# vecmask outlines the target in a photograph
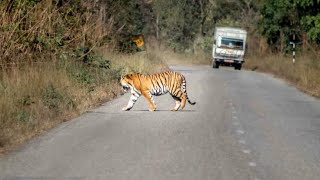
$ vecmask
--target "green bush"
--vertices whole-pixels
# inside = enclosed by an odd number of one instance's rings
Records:
[[[58,110],[59,108],[59,103],[60,105],[63,100],[63,96],[62,93],[51,84],[45,88],[43,94],[44,103],[49,109],[53,109]]]
[[[46,106],[51,110],[56,111],[54,112],[66,111],[61,109],[62,107],[66,107],[67,109],[71,109],[76,108],[76,105],[74,100],[69,96],[65,93],[61,91],[56,88],[51,84],[44,89],[43,94],[43,99],[45,106]]]
[[[25,110],[21,110],[16,113],[16,117],[17,121],[22,122],[24,122],[25,123],[30,121],[31,116],[29,112]]]

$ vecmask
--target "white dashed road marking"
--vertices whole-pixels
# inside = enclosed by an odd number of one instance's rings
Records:
[[[256,167],[257,166],[255,162],[249,162],[249,166],[252,167]]]
[[[246,141],[244,140],[240,140],[238,141],[240,144],[244,144],[242,145],[246,144]]]
[[[236,115],[237,113],[235,106],[233,104],[231,99],[227,101],[231,109],[231,115],[233,122],[232,121],[233,126],[237,126],[236,132],[240,138],[240,140],[238,140],[238,144],[239,143],[241,148],[244,148],[240,151],[242,151],[242,153],[246,154],[250,156],[250,155],[252,151],[246,147],[246,142],[241,135],[244,135],[245,133],[245,131],[244,130],[239,127],[241,127],[240,124],[238,116]],[[257,166],[256,162],[252,161],[248,163],[249,168],[250,167],[254,167],[253,168]],[[254,177],[254,180],[259,180],[261,179],[257,179],[259,178]]]
[[[234,127],[235,126],[239,126],[241,124],[237,122],[233,122]]]
[[[240,136],[241,135],[245,133],[243,130],[237,130],[237,132]]]

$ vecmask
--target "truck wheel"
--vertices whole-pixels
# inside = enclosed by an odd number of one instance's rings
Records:
[[[234,70],[241,70],[242,66],[242,64],[235,64],[234,68],[236,69]]]
[[[214,68],[218,69],[219,67],[219,63],[218,62],[214,62],[213,64],[213,68]]]

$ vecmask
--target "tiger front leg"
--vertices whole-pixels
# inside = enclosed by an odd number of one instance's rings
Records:
[[[145,97],[148,102],[150,106],[149,112],[150,111],[155,111],[156,110],[156,106],[152,96],[150,92],[144,92],[146,93],[142,93],[144,97]]]
[[[133,106],[136,102],[140,96],[139,94],[133,93],[132,93],[128,103],[126,107],[122,108],[123,111],[129,111]]]

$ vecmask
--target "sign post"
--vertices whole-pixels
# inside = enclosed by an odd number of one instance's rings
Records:
[[[137,47],[141,49],[144,45],[144,39],[142,34],[138,34],[140,35],[135,35],[130,38],[131,41],[135,43]]]
[[[289,43],[293,45],[293,52],[292,53],[293,57],[292,61],[294,65],[295,61],[295,45],[296,47],[295,38],[295,34],[293,34],[293,41]]]

